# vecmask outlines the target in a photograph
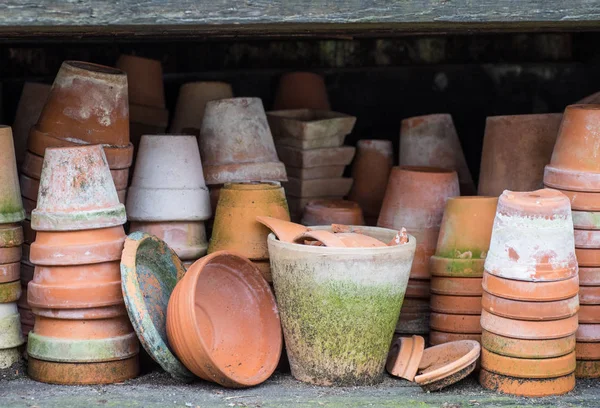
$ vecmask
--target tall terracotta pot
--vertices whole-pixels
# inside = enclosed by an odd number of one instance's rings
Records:
[[[331,110],[324,79],[321,75],[315,73],[305,72],[294,72],[288,73],[281,76],[275,97],[274,110],[297,109]]]

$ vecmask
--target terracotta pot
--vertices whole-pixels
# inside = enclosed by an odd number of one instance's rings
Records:
[[[214,223],[212,236],[209,243],[208,253],[224,250],[230,250],[235,251],[253,260],[268,259],[267,237],[270,230],[256,220],[256,216],[268,216],[289,221],[289,213],[283,189],[278,183],[233,183],[225,185],[221,190]]]
[[[600,324],[600,305],[581,305],[579,311],[578,315],[580,323],[591,324]]]
[[[534,281],[538,282],[559,281],[577,276],[577,261],[575,257],[572,221],[568,199],[557,190],[543,189],[532,192],[515,192],[505,191],[500,197],[489,250],[485,264],[485,270],[495,276],[523,281]]]
[[[274,110],[297,109],[306,109],[331,110],[330,104],[328,99],[326,86],[323,76],[315,73],[307,72],[293,72],[284,74],[280,78],[279,83],[275,97]]]
[[[19,280],[5,283],[0,283],[0,303],[12,303],[17,301],[20,297],[22,293],[21,288],[21,284]]]
[[[12,127],[14,132],[15,142],[15,152],[17,164],[22,164],[26,152],[27,140],[30,129],[37,121],[46,101],[51,89],[51,85],[31,82],[25,82],[23,87]]]
[[[575,349],[577,360],[600,360],[600,343],[596,342],[597,343],[588,343],[578,342]]]
[[[431,279],[431,293],[440,295],[463,296],[473,296],[480,297],[482,294],[481,278],[452,278],[444,277],[446,278],[435,277]]]
[[[359,205],[355,202],[344,200],[314,200],[309,202],[305,208],[302,221],[302,224],[309,226],[312,225],[327,225],[331,224],[354,225],[364,225],[364,220],[362,211]]]
[[[24,219],[25,215],[21,198],[15,155],[12,132],[11,128],[7,126],[0,126],[0,224],[20,222]]]
[[[160,135],[144,135],[141,140],[131,186],[128,191],[127,214],[130,220],[139,221],[204,221],[212,216],[208,191],[206,187],[202,171],[202,165],[196,139],[192,136]]]
[[[542,379],[526,379],[507,376],[490,372],[482,368],[479,374],[479,382],[484,388],[503,393],[527,397],[541,397],[566,394],[575,388],[575,375],[571,374],[561,377]]]
[[[594,324],[580,324],[577,330],[576,335],[577,342],[600,342],[600,325]]]
[[[64,61],[55,79],[50,93],[38,120],[36,127],[39,131],[80,144],[106,144],[118,146],[125,146],[129,144],[129,119],[127,77],[123,71],[110,67],[79,61]]]
[[[429,297],[424,299],[410,298],[405,295],[400,314],[395,330],[396,333],[409,334],[425,334],[429,333],[430,304]],[[410,286],[411,279],[409,279],[409,284]]]
[[[481,297],[453,296],[448,296],[432,295],[430,300],[431,310],[438,313],[451,314],[481,315],[482,303]]]
[[[351,178],[316,179],[314,180],[302,180],[289,177],[287,182],[282,182],[282,185],[288,195],[296,197],[319,198],[331,195],[337,197],[342,197],[348,194],[349,191],[353,182]]]
[[[580,286],[579,293],[579,303],[587,305],[600,305],[600,286]]]
[[[423,355],[425,344],[424,338],[420,336],[413,336],[411,337],[397,337],[392,343],[386,362],[386,369],[391,375],[405,379],[412,382],[418,370],[419,364]]]
[[[130,55],[120,55],[116,63],[116,67],[127,74],[129,104],[144,105],[162,108],[165,108],[165,103],[163,83],[163,74],[161,61]]]
[[[415,378],[415,382],[421,386],[425,391],[435,391],[457,382],[469,375],[475,368],[476,363],[480,356],[481,348],[478,342],[471,340],[462,340],[454,342],[446,343],[426,349],[420,362],[418,375]]]
[[[288,177],[295,178],[303,180],[310,180],[328,178],[326,179],[337,178],[341,178],[344,172],[346,165],[333,165],[331,166],[325,166],[309,168],[301,168],[286,166],[286,172]]]
[[[2,334],[0,337],[0,350],[4,351],[4,350],[17,347],[23,344],[24,340],[21,332],[20,323],[20,318],[17,307],[17,303],[13,302],[2,302],[0,305],[0,326],[2,329]],[[0,357],[0,363],[5,369],[8,366],[12,365],[13,361],[8,364],[2,364],[3,362]]]
[[[483,349],[481,353],[481,367],[487,371],[508,376],[530,379],[547,378],[553,378],[570,374],[574,372],[576,363],[574,351],[566,355],[553,358],[535,359],[517,358],[499,355]]]
[[[495,296],[483,291],[482,307],[489,312],[502,317],[520,320],[553,320],[564,319],[574,315],[579,311],[579,298],[576,296],[563,300],[548,302],[531,302],[510,300]]]
[[[32,307],[31,309],[34,315],[53,319],[68,320],[87,320],[112,319],[128,314],[122,301],[120,304],[116,305],[94,308],[55,309],[40,308]]]
[[[0,247],[5,248],[19,246],[24,242],[23,229],[19,224],[0,224]]]
[[[494,315],[483,309],[481,317],[481,327],[485,330],[505,337],[509,337],[518,339],[533,340],[556,339],[569,336],[573,334],[577,331],[578,320],[576,315],[570,317],[565,319],[549,321],[530,321],[510,319]]]
[[[268,180],[275,181],[286,181],[285,168],[278,158],[268,125],[262,102],[259,98],[233,98],[207,102],[199,141],[206,183],[210,185],[231,182],[243,182]]]
[[[476,191],[472,177],[466,162],[462,147],[450,114],[433,114],[402,119],[400,139],[399,162],[401,166],[422,166],[435,167],[457,171],[459,179],[461,194],[466,195],[474,195]]]
[[[583,229],[596,230],[600,229],[600,212],[592,212],[580,211],[572,210],[572,216],[573,220],[574,228],[579,229]]]
[[[222,82],[191,82],[181,86],[178,97],[173,120],[170,130],[171,133],[179,133],[186,129],[193,129],[200,131],[207,101],[233,98],[233,92],[230,84]]]
[[[429,280],[421,280],[409,278],[409,279],[406,291],[405,296],[412,299],[427,299],[429,300],[431,296],[430,292],[431,284]]]
[[[272,231],[280,241],[290,243],[294,241],[294,238],[308,230],[305,226],[287,221],[276,218],[264,216],[257,216],[255,220],[264,225]]]
[[[596,105],[570,105],[565,110],[551,160],[544,173],[544,183],[554,188],[584,192],[600,192],[600,165],[595,162],[598,149],[595,145],[600,129],[597,123],[600,118],[600,108]]]
[[[429,333],[429,344],[433,346],[445,343],[462,340],[472,340],[481,343],[481,335],[479,334],[448,333],[432,330]]]
[[[0,247],[0,264],[8,264],[13,263],[19,261],[22,255],[22,249],[19,245],[14,247],[10,247],[4,248]]]
[[[555,339],[533,340],[516,339],[502,336],[483,330],[481,338],[481,344],[483,348],[496,354],[510,357],[528,359],[543,359],[563,356],[573,352],[576,348],[576,342],[575,335],[571,335],[561,338]]]
[[[600,268],[594,268],[580,267],[578,275],[579,275],[579,280],[580,290],[582,289],[581,286],[600,286]]]
[[[320,385],[363,385],[379,383],[383,378],[384,365],[403,301],[415,247],[414,237],[409,237],[409,242],[403,245],[374,248],[334,248],[283,243],[270,234],[268,241],[273,278],[292,374],[297,380]],[[363,226],[363,234],[387,243],[396,235],[397,231]],[[361,332],[360,338],[347,335],[351,332]],[[323,348],[322,344],[335,344],[335,348]],[[317,226],[316,231],[332,229]]]
[[[13,262],[15,263],[4,264],[0,264],[0,283],[5,283],[17,281],[20,279],[20,269],[21,265],[20,262]]]
[[[153,235],[162,240],[174,251],[181,260],[195,260],[205,255],[207,251],[207,240],[204,222],[130,222],[130,232],[140,231],[148,234]]]
[[[77,231],[45,232],[41,231],[37,233],[36,240],[31,246],[29,256],[30,262],[36,265],[79,265],[99,263],[120,260],[123,246],[125,239],[125,234],[122,226],[108,228]]]
[[[201,378],[229,387],[245,387],[260,384],[270,377],[278,364],[282,347],[281,326],[274,297],[268,285],[259,272],[247,259],[223,251],[212,254],[193,264],[175,288],[169,301],[167,319],[167,332],[170,345],[187,368]],[[236,309],[245,313],[229,313]]]
[[[577,276],[562,281],[544,282],[527,282],[500,278],[485,272],[483,277],[482,284],[483,290],[489,293],[503,298],[515,300],[540,302],[564,300],[577,295],[579,291],[579,281]]]
[[[434,255],[430,259],[429,271],[433,277],[452,278],[480,278],[483,276],[485,259],[466,259],[446,258],[438,257]]]
[[[356,147],[346,146],[331,148],[324,148],[305,150],[288,146],[276,145],[277,153],[280,160],[287,166],[302,168],[317,168],[325,165],[330,166],[344,166],[350,164],[354,156]]]
[[[479,334],[482,330],[480,323],[480,315],[445,314],[432,312],[430,318],[430,328],[433,330],[451,333],[460,333]]]
[[[570,200],[571,208],[578,211],[592,211],[592,212],[600,210],[600,193],[596,192],[592,193],[588,192],[584,192],[563,190],[557,190],[564,194]]]
[[[354,160],[352,170],[352,177],[354,181],[352,188],[347,198],[359,204],[366,216],[378,217],[380,211],[387,186],[389,177],[394,161],[391,141],[387,140],[358,140],[356,154]]]
[[[40,194],[36,209],[32,213],[32,228],[36,230],[51,231],[76,230],[111,227],[124,224],[126,219],[124,206],[118,202],[118,198],[102,148],[97,145],[73,148],[59,148],[47,149],[39,188],[45,193]]]
[[[519,191],[529,191],[538,189],[542,187],[542,178],[544,166],[548,164],[553,150],[562,117],[560,113],[501,116],[487,117],[486,122],[480,171],[478,194],[489,196],[500,196],[504,190]]]
[[[600,248],[600,231],[594,230],[590,230],[574,229],[574,235],[575,247],[587,249],[592,248]]]
[[[576,248],[575,252],[579,265],[586,267],[600,267],[600,249],[588,249]]]
[[[596,360],[592,361],[577,360],[576,368],[575,373],[576,378],[600,378],[600,361]]]

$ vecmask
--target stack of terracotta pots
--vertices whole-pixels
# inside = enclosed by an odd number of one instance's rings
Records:
[[[579,314],[580,329],[577,334],[577,367],[576,376],[581,377],[600,377],[600,209],[600,162],[596,159],[600,153],[600,105],[571,105],[566,108],[551,160],[544,173],[544,184],[549,187],[559,189],[570,199],[574,228],[575,250],[579,266],[580,282],[579,300],[581,304]]]
[[[165,241],[185,263],[189,264],[206,254],[207,248],[206,232],[204,223],[211,215],[210,203],[208,190],[205,184],[196,136],[156,135],[143,135],[141,140],[132,181],[127,200],[127,212],[130,222],[130,231],[143,231],[156,236]]]
[[[14,146],[11,128],[7,126],[0,126],[0,204],[0,262],[0,370],[8,367],[20,360],[20,354],[17,348],[25,342],[21,331],[20,318],[17,306],[17,302],[21,296],[20,270],[21,246],[23,239],[23,229],[18,223],[24,219],[24,212],[20,197]]]
[[[31,246],[30,260],[35,266],[34,278],[28,285],[28,302],[35,316],[34,328],[29,334],[27,351],[29,356],[28,375],[38,381],[63,384],[95,384],[119,382],[136,376],[139,371],[138,356],[139,344],[126,312],[121,288],[120,261],[125,235],[122,225],[126,222],[125,209],[119,201],[103,149],[99,144],[85,147],[47,148],[40,184],[41,194],[36,208],[32,213],[31,226],[37,233],[35,241]]]
[[[336,200],[325,199],[321,200],[317,199],[308,202],[304,210],[301,223],[307,226],[338,224],[349,225],[364,225],[365,223],[362,210],[358,204],[354,202],[340,199]]]
[[[127,74],[129,104],[130,138],[135,147],[138,147],[141,136],[145,134],[162,134],[167,129],[169,113],[165,106],[162,65],[160,61],[129,55],[121,55],[117,61],[116,67]]]
[[[480,319],[482,308],[482,281],[485,260],[487,256],[498,199],[494,197],[456,197],[448,200],[442,221],[435,254],[430,261],[431,283],[431,294],[430,304],[432,313],[430,321],[431,330],[429,338],[431,344],[435,345],[457,340],[474,340],[481,341],[481,330]]]
[[[268,283],[272,282],[267,243],[267,237],[270,232],[268,228],[256,220],[256,216],[265,216],[288,221],[290,220],[288,207],[283,189],[278,182],[253,182],[251,183],[227,183],[221,190],[215,216],[213,230],[208,249],[208,254],[222,250],[231,251],[244,256],[251,260],[258,268]]]
[[[445,206],[449,198],[460,195],[457,172],[438,168],[402,166],[392,168],[377,225],[398,230],[405,227],[410,235],[415,236],[417,244],[405,298],[395,332],[402,334],[429,334],[430,298],[431,275],[429,269],[430,258],[434,255]]]
[[[472,195],[476,193],[475,186],[464,155],[451,115],[447,114],[433,114],[422,116],[413,117],[402,120],[400,135],[400,144],[399,161],[400,165],[439,167],[457,171],[462,195]]]
[[[331,109],[324,79],[321,75],[309,72],[292,72],[281,75],[275,97],[273,110],[308,109],[323,110],[327,111]]]
[[[279,157],[286,166],[288,181],[284,185],[294,220],[300,218],[308,201],[319,198],[339,199],[348,194],[352,185],[352,179],[342,177],[346,165],[351,162],[355,152],[355,147],[342,146],[347,135],[352,131],[356,118],[345,114],[322,110],[300,109],[275,111],[267,113],[269,122]]]
[[[576,364],[575,351],[575,337],[578,327],[578,269],[572,230],[573,226],[568,198],[557,190],[545,189],[531,192],[512,192],[507,190],[500,196],[482,283],[483,291],[481,325],[483,329],[480,382],[486,388],[506,393],[532,397],[562,394],[574,389]]]
[[[58,72],[47,100],[37,122],[30,130],[25,156],[21,169],[20,184],[25,208],[28,214],[36,205],[44,155],[47,147],[73,147],[85,145],[99,144],[103,146],[108,164],[121,202],[125,202],[130,167],[133,159],[133,147],[129,139],[129,118],[127,77],[124,72],[114,68],[79,61],[65,61]]]
[[[348,199],[359,204],[363,211],[365,219],[367,225],[376,225],[387,186],[390,172],[393,166],[393,157],[392,142],[388,140],[359,140],[357,144],[357,148],[352,167],[352,172],[353,184]]]

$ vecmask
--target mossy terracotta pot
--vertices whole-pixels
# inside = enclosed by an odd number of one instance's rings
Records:
[[[483,291],[482,307],[489,312],[499,316],[520,320],[553,320],[564,319],[574,315],[579,311],[579,300],[578,296],[562,300],[547,302],[516,301],[495,296]]]
[[[393,164],[393,154],[391,141],[387,140],[358,140],[356,154],[352,166],[352,178],[355,179],[347,199],[358,203],[363,210],[366,217],[378,217],[380,211],[387,186],[389,177]]]
[[[465,195],[472,195],[476,192],[474,183],[465,158],[451,115],[447,114],[433,114],[402,119],[400,137],[399,164],[406,166],[420,166],[435,167],[454,170],[458,173],[461,193]]]
[[[555,301],[571,298],[577,295],[579,291],[579,280],[577,276],[561,281],[541,282],[530,282],[500,278],[485,272],[482,282],[483,290],[498,297],[515,300],[536,302]]]
[[[502,336],[483,330],[481,338],[481,343],[483,348],[499,355],[510,357],[528,359],[542,359],[560,357],[572,353],[576,348],[576,339],[574,334],[562,338],[554,339],[532,340],[518,339]]]
[[[432,295],[430,299],[431,310],[438,313],[453,314],[481,315],[482,303],[481,297],[455,296]]]
[[[414,235],[417,241],[417,248],[410,277],[420,279],[429,279],[430,275],[429,268],[430,257],[434,255],[443,214],[447,200],[460,194],[457,175],[454,171],[425,167],[407,167],[394,167],[391,173],[378,222],[378,226],[400,230],[404,226],[410,234]]]
[[[415,239],[410,235],[408,244],[370,248],[339,248],[311,246],[281,242],[274,235],[270,235],[268,241],[273,278],[292,374],[297,380],[319,385],[334,385],[339,386],[376,384],[383,379],[384,366],[405,293],[415,249]],[[362,233],[387,243],[396,235],[397,231],[382,228],[362,227]],[[361,332],[361,337],[347,336],[351,332]],[[317,230],[332,231],[327,227],[317,227]]]
[[[562,117],[560,113],[500,116],[493,116],[486,119],[485,129],[479,179],[478,194],[486,196],[500,196],[504,190],[519,191],[532,191],[542,187],[543,169],[550,161]]]
[[[208,253],[224,250],[235,251],[253,260],[264,260],[269,258],[269,253],[267,245],[267,237],[270,230],[256,220],[256,216],[266,216],[289,221],[289,212],[283,188],[276,182],[269,183],[235,183],[227,184],[221,189],[219,200],[215,214],[212,236],[209,243]]]
[[[0,303],[12,303],[17,301],[21,297],[22,291],[20,281],[16,281],[4,283],[0,283]]]
[[[177,255],[182,261],[195,260],[205,255],[207,251],[207,240],[204,222],[200,221],[196,222],[180,222],[175,221],[171,222],[130,222],[130,232],[140,231],[157,237],[165,242]]]
[[[393,342],[390,348],[386,363],[386,369],[391,375],[405,379],[412,382],[418,370],[419,364],[423,355],[425,344],[424,338],[416,335],[411,337],[397,337]]]
[[[117,146],[125,146],[129,144],[129,120],[127,75],[123,71],[110,67],[79,61],[64,61],[54,81],[52,88],[36,125],[37,129],[41,132],[79,144],[107,144]]]
[[[17,305],[15,302],[0,303],[0,350],[5,350],[20,346],[25,342],[21,332],[20,321],[20,317],[18,312]]]
[[[431,346],[437,345],[454,341],[465,340],[473,340],[481,343],[481,334],[455,333],[450,333],[432,330],[429,333],[429,342]]]
[[[576,368],[575,373],[576,378],[600,378],[600,360],[577,360]]]
[[[0,224],[20,222],[25,218],[25,213],[22,202],[16,163],[12,131],[10,127],[6,126],[0,126]]]
[[[201,378],[228,387],[247,387],[260,384],[270,377],[278,364],[282,348],[281,326],[275,300],[268,284],[249,260],[225,251],[221,251],[202,258],[190,267],[184,277],[176,286],[169,301],[167,317],[167,331],[169,342],[175,353],[187,368]]]
[[[480,334],[482,330],[480,323],[480,315],[453,314],[435,313],[434,311],[430,316],[430,325],[431,329],[438,331],[450,333],[459,333]]]
[[[527,397],[541,397],[566,394],[575,388],[575,377],[574,373],[559,377],[543,379],[527,379],[512,377],[490,372],[482,368],[479,374],[479,381],[482,386],[487,389],[503,393]]]
[[[430,310],[430,303],[429,296],[423,299],[406,297],[404,299],[401,310],[400,316],[395,328],[395,333],[408,334],[408,335],[415,334],[427,334],[430,330],[429,324]],[[409,286],[411,280],[409,278]]]
[[[548,321],[530,321],[511,319],[497,316],[482,309],[481,322],[481,327],[485,330],[501,336],[506,337],[528,340],[535,340],[554,339],[566,337],[572,335],[577,331],[578,322],[577,315],[564,319]]]
[[[111,227],[124,224],[126,220],[124,205],[120,204],[118,197],[102,147],[97,145],[83,147],[65,148],[53,148],[46,151],[38,200],[36,209],[32,213],[32,229],[39,231],[55,231],[76,230]]]
[[[308,72],[291,72],[281,76],[275,97],[274,110],[302,109],[331,110],[324,78],[319,74]]]
[[[163,80],[163,73],[161,61],[130,55],[120,55],[116,63],[116,67],[125,72],[127,76],[129,103],[136,105],[141,105],[164,108],[165,104]]]
[[[539,282],[560,281],[577,276],[577,260],[575,256],[572,217],[568,198],[557,190],[543,189],[531,192],[514,192],[506,191],[500,196],[488,254],[485,263],[485,271],[498,277],[523,281]]]
[[[354,202],[345,200],[313,200],[308,203],[305,208],[302,220],[302,224],[309,226],[314,225],[328,225],[332,224],[355,225],[364,225],[364,219],[362,210],[358,204]]]
[[[18,166],[22,163],[26,154],[27,140],[31,127],[36,123],[44,106],[51,89],[51,85],[32,82],[25,82],[21,94],[15,115],[15,119],[12,126],[14,132],[15,142],[15,152]]]
[[[13,247],[21,245],[24,241],[23,229],[20,224],[13,223],[15,224],[0,224],[0,247],[5,248],[9,247]]]
[[[206,182],[208,185],[221,184],[228,182],[274,181],[283,181],[287,179],[284,165],[278,159],[262,102],[259,98],[232,98],[207,102],[199,142]]]
[[[482,368],[488,371],[507,376],[530,379],[547,378],[554,378],[574,373],[576,364],[575,351],[560,357],[537,359],[517,358],[500,355],[483,349],[481,353],[481,364]]]

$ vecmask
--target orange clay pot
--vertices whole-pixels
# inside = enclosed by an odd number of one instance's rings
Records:
[[[431,279],[431,293],[440,295],[461,296],[475,296],[480,297],[482,294],[481,278],[446,278],[435,277]]]
[[[163,83],[163,73],[161,61],[130,55],[120,55],[116,63],[116,67],[126,73],[128,80],[128,88],[129,104],[149,106],[160,108],[165,108],[165,101]]]
[[[451,296],[431,295],[430,302],[430,307],[433,312],[449,314],[481,315],[482,303],[481,297]]]
[[[6,248],[7,247],[13,247],[21,245],[24,241],[23,228],[18,224],[0,224],[0,247]]]
[[[429,280],[409,279],[406,291],[405,293],[405,297],[416,299],[430,299],[431,294],[430,290],[431,284]]]
[[[561,377],[542,379],[526,379],[507,376],[490,372],[482,368],[479,374],[479,381],[483,388],[499,392],[527,397],[541,397],[566,394],[575,388],[575,374],[570,374]]]
[[[117,305],[94,308],[68,309],[49,309],[32,307],[32,311],[34,315],[55,319],[74,320],[86,320],[109,319],[127,315],[127,311],[124,304],[122,303]]]
[[[361,208],[357,203],[345,200],[313,200],[308,202],[305,208],[302,220],[302,224],[308,226],[337,224],[350,225],[364,225],[365,222]]]
[[[96,363],[60,363],[44,361],[30,357],[28,359],[28,376],[37,381],[54,384],[75,385],[87,385],[102,384],[121,383],[129,379],[136,378],[140,371],[138,355],[124,360]]]
[[[577,276],[562,281],[544,282],[527,282],[500,278],[485,272],[482,282],[483,290],[496,296],[508,299],[525,301],[542,302],[562,300],[574,297],[579,293],[579,282]]]
[[[20,279],[20,274],[21,266],[20,262],[13,262],[15,263],[4,264],[0,264],[0,283],[4,283],[16,281]]]
[[[480,315],[470,315],[448,314],[436,313],[432,312],[430,318],[430,328],[433,330],[451,333],[461,333],[480,334],[482,330],[480,323]]]
[[[306,244],[308,241],[312,246],[315,241],[323,246],[332,247],[354,247],[358,248],[377,247],[383,247],[387,245],[375,238],[365,235],[357,233],[335,233],[324,230],[309,230],[295,238],[293,242],[297,244]]]
[[[279,362],[282,348],[282,331],[276,303],[269,286],[260,273],[248,260],[223,250],[209,255],[194,263],[176,286],[169,301],[167,316],[167,331],[169,342],[175,353],[188,369],[205,380],[214,382],[227,387],[246,387],[260,384],[270,377]]]
[[[448,333],[439,331],[431,330],[429,333],[429,343],[433,346],[454,341],[465,340],[473,340],[481,343],[481,335],[479,334]]]
[[[425,342],[423,337],[415,335],[411,337],[398,337],[393,341],[387,358],[386,369],[391,375],[405,379],[409,381],[413,381],[418,369],[424,350]]]
[[[580,324],[577,330],[576,335],[577,342],[600,342],[600,325],[596,324]]]
[[[530,379],[545,378],[552,378],[570,374],[575,371],[575,353],[574,351],[566,355],[553,358],[536,359],[514,358],[493,353],[483,348],[481,355],[481,364],[482,368],[490,372],[514,377]]]
[[[578,342],[575,349],[577,360],[595,360],[600,361],[600,343],[596,342],[597,343],[590,343]]]
[[[122,226],[90,230],[72,231],[50,232],[39,231],[36,236],[36,241],[31,245],[30,260],[34,265],[69,265],[92,264],[111,261],[120,260],[126,235]]]
[[[579,293],[579,303],[587,305],[600,305],[600,286],[580,286]]]
[[[600,286],[600,268],[586,267],[579,267],[579,279],[580,291],[582,286]]]
[[[530,321],[510,319],[494,315],[482,309],[481,322],[481,326],[484,330],[506,337],[529,340],[534,340],[555,339],[569,336],[573,334],[577,331],[578,323],[577,314],[565,319],[549,321]]]
[[[570,201],[572,210],[585,211],[592,212],[600,210],[600,192],[587,192],[573,191],[561,189],[556,191],[559,191],[566,196],[567,196]]]
[[[121,291],[120,268],[120,261],[114,261],[89,265],[61,266],[36,266],[34,277],[28,285],[28,302],[31,307],[65,309],[94,308],[119,304],[123,302],[123,296]]]
[[[283,189],[278,183],[228,183],[221,190],[215,216],[212,235],[208,249],[208,254],[221,250],[228,250],[235,251],[253,260],[264,260],[269,258],[267,243],[267,237],[270,230],[256,220],[256,216],[267,216],[289,221],[289,212]]]
[[[575,247],[587,249],[588,248],[600,248],[600,231],[595,230],[591,230],[575,229],[574,232]]]
[[[481,338],[481,343],[483,348],[498,355],[500,355],[517,358],[532,359],[543,359],[563,356],[573,352],[576,348],[576,340],[574,334],[566,337],[556,339],[532,340],[516,339],[502,336],[483,330]]]
[[[321,75],[308,72],[292,72],[281,76],[275,98],[273,110],[306,109],[327,110],[331,110],[324,79]]]
[[[589,324],[600,324],[600,305],[580,305],[579,313],[578,314],[580,323]]]
[[[13,246],[15,247],[1,248],[0,246],[0,264],[8,264],[12,263],[17,262],[21,259],[22,251],[22,246]]]
[[[393,164],[392,142],[388,140],[359,140],[357,143],[357,148],[352,167],[352,177],[354,180],[348,199],[359,204],[363,211],[365,217],[378,217],[380,212],[389,177]]]
[[[588,249],[576,248],[575,251],[578,263],[584,267],[600,267],[600,249]]]
[[[285,242],[293,242],[295,237],[307,231],[306,227],[302,225],[287,221],[271,217],[263,216],[257,216],[256,220],[270,229],[276,236],[280,241]]]
[[[574,315],[579,311],[579,300],[577,296],[563,300],[548,302],[531,302],[510,300],[495,296],[483,291],[482,307],[489,312],[503,317],[520,320],[553,320],[564,319]]]

